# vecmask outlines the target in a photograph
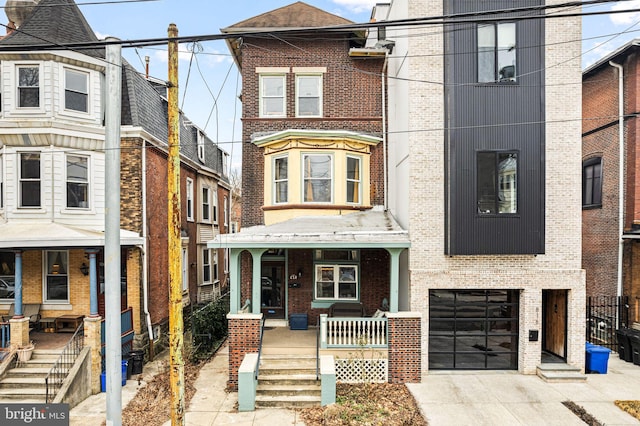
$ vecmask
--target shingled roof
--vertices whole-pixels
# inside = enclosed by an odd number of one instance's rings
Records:
[[[74,1],[70,0],[41,0],[30,15],[25,20],[19,28],[9,35],[0,40],[0,45],[20,45],[63,44],[99,41],[98,39]],[[104,49],[94,49],[82,51],[87,55],[104,58]]]
[[[341,17],[327,12],[315,7],[299,1],[295,3],[279,8],[245,20],[220,30],[225,33],[244,32],[259,29],[283,29],[332,26],[352,24],[353,22]]]

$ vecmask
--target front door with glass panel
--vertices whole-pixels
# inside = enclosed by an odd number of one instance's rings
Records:
[[[285,299],[284,261],[263,261],[261,269],[261,310],[265,318],[270,318],[285,319],[284,303]]]

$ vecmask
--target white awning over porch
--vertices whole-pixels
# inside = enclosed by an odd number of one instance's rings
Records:
[[[83,247],[104,246],[105,236],[104,230],[100,229],[70,226],[58,223],[26,222],[8,222],[0,225],[0,248],[26,248],[49,247]],[[143,239],[138,233],[120,229],[120,245],[133,246],[143,244]]]
[[[240,248],[244,249],[257,248],[334,248],[338,247],[361,248],[408,248],[410,244],[408,232],[400,227],[392,216],[381,208],[375,208],[371,210],[340,215],[320,216],[301,216],[282,222],[266,226],[258,226],[243,228],[240,233],[230,234],[220,234],[207,243],[209,248]]]

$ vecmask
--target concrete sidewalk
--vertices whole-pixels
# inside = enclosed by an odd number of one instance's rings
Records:
[[[563,401],[573,401],[602,423],[608,425],[638,425],[640,422],[614,405],[614,400],[640,400],[640,367],[620,360],[616,353],[611,353],[607,374],[589,374],[584,383],[548,383],[536,376],[524,375],[513,372],[484,372],[446,373],[430,372],[423,383],[407,385],[422,409],[424,415],[431,426],[457,425],[491,426],[506,425],[585,425],[578,417],[562,404]]]
[[[450,425],[493,425],[585,425],[580,419],[561,403],[572,400],[605,425],[638,425],[640,422],[614,405],[613,400],[640,400],[640,367],[620,360],[613,352],[609,360],[608,373],[601,375],[588,375],[585,383],[547,383],[536,376],[526,376],[513,372],[430,372],[423,383],[407,385],[419,404],[423,413],[431,426]],[[237,393],[229,393],[225,391],[228,374],[228,350],[225,346],[203,367],[195,384],[196,392],[185,415],[185,424],[189,426],[264,425],[280,426],[289,425],[300,426],[304,425],[296,411],[283,409],[259,409],[253,412],[237,412]],[[89,398],[70,411],[71,425],[99,424],[106,419],[106,394],[102,393]],[[134,397],[136,392],[150,380],[155,373],[167,365],[166,356],[145,365],[142,383],[132,380],[122,389],[123,408]],[[163,426],[171,425],[169,420]]]

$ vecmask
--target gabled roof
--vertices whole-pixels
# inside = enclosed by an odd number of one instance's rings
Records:
[[[332,26],[341,25],[352,24],[353,22],[300,1],[295,3],[273,10],[237,23],[221,30],[226,33],[241,32],[245,32],[258,29],[283,29]]]
[[[237,65],[241,69],[241,59],[239,38],[248,37],[247,33],[266,32],[276,32],[290,30],[303,30],[309,28],[317,28],[347,26],[354,22],[299,1],[295,3],[262,14],[221,29],[221,33],[238,34],[238,38],[227,38],[226,41]],[[343,33],[341,34],[355,35],[354,41],[359,40],[362,45],[366,38],[365,31],[345,28],[338,30],[334,29],[328,30],[333,34]],[[282,38],[283,34],[278,35]]]
[[[62,44],[99,41],[81,12],[73,0],[41,0],[30,15],[25,20],[19,28],[9,35],[0,40],[0,45],[25,45],[50,44]],[[82,52],[88,55],[104,58],[104,49],[91,49]]]

